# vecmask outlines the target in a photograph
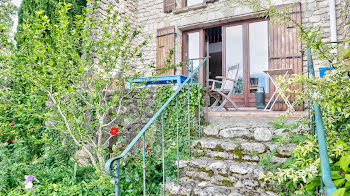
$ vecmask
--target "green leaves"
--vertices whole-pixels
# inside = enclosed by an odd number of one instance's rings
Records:
[[[350,154],[345,154],[347,155],[342,156],[339,162],[340,162],[340,166],[344,171],[348,171],[349,163],[350,165]]]
[[[342,188],[338,189],[334,192],[330,195],[332,196],[344,196],[346,189],[345,188]]]
[[[350,182],[350,174],[346,174],[345,177],[346,180]]]

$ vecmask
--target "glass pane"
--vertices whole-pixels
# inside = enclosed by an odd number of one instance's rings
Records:
[[[193,63],[193,69],[195,69],[198,65],[199,67],[199,61],[201,61],[197,58],[199,58],[199,32],[193,32],[195,33],[191,33],[187,34],[186,42],[187,50],[187,60],[191,60],[189,61],[188,62],[187,72],[188,74],[191,69],[190,64],[192,59]]]
[[[267,75],[263,71],[268,69],[268,37],[267,20],[262,22],[258,22],[249,24],[249,29],[250,51],[250,92],[253,93],[257,91],[261,91],[265,90],[267,94],[269,91],[269,79]]]
[[[186,6],[190,6],[203,3],[203,0],[187,0]]]
[[[239,64],[238,77],[237,81],[235,84],[235,88],[233,93],[243,93],[243,52],[242,31],[242,25],[238,26],[227,27],[226,30],[226,72],[227,74],[229,68],[235,65]]]

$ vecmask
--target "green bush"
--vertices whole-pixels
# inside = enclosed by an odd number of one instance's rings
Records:
[[[308,101],[314,99],[321,106],[326,135],[327,145],[331,168],[331,172],[333,180],[338,189],[332,196],[341,196],[350,194],[350,112],[350,48],[340,51],[338,62],[335,65],[336,69],[330,72],[323,78],[308,78],[304,76],[299,76],[289,81],[290,84],[298,85],[303,84],[305,90],[299,94],[299,102],[307,100]],[[264,158],[262,164],[269,167],[270,172],[261,176],[263,179],[273,181],[280,186],[281,194],[286,195],[301,194],[314,195],[319,192],[315,190],[320,187],[322,174],[320,172],[320,161],[318,149],[317,136],[311,135],[311,131],[303,135],[304,140],[293,140],[293,135],[288,138],[279,138],[280,144],[291,142],[298,143],[296,149],[292,151],[292,157],[288,161],[283,164],[271,164],[271,158],[274,154],[274,152]],[[348,38],[345,42],[350,42]],[[274,125],[281,124],[280,122]]]
[[[44,155],[40,157],[33,157],[23,141],[18,140],[14,140],[14,142],[9,144],[5,142],[0,144],[0,195],[31,195],[35,193],[35,195],[108,195],[112,193],[114,189],[106,174],[90,166],[78,166],[74,169],[76,162],[71,158],[71,148],[68,146],[64,147],[53,141],[45,141]],[[33,175],[41,182],[39,183],[34,182],[34,186],[33,190],[25,190],[24,185],[25,175]]]

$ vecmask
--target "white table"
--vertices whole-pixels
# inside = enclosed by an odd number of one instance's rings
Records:
[[[288,100],[284,93],[283,92],[279,92],[280,87],[281,89],[281,84],[277,84],[275,78],[272,76],[283,76],[283,79],[285,79],[288,74],[292,74],[294,73],[292,68],[284,68],[280,69],[273,69],[262,71],[265,73],[266,73],[276,88],[275,92],[274,92],[264,110],[265,112],[272,101],[272,104],[269,110],[270,112],[273,107],[279,96],[283,97],[282,98],[290,109],[293,111],[294,111],[294,109],[292,105]],[[277,92],[279,93],[277,94],[279,95],[275,96]]]

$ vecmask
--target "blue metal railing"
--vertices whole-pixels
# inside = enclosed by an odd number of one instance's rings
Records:
[[[163,195],[165,195],[165,170],[164,147],[164,117],[163,112],[172,100],[176,100],[176,111],[178,114],[178,100],[178,96],[181,90],[186,85],[193,82],[195,74],[198,74],[199,79],[199,72],[200,68],[204,65],[208,66],[208,56],[199,64],[200,65],[193,70],[193,61],[191,61],[191,71],[188,78],[182,83],[172,95],[163,105],[156,113],[152,118],[142,129],[126,148],[119,156],[112,158],[107,161],[105,165],[105,169],[106,173],[112,177],[111,181],[115,186],[115,195],[119,196],[121,192],[120,187],[120,160],[126,156],[130,151],[136,143],[142,136],[143,144],[143,194],[146,195],[146,178],[145,155],[145,133],[161,114],[162,132],[162,145],[163,173]],[[177,165],[179,162],[179,136],[178,115],[177,113],[176,117],[177,141]],[[190,121],[191,117],[189,112],[188,121],[188,126],[189,154],[191,154],[191,123]],[[198,119],[199,127],[198,125],[199,136],[200,138],[200,117],[201,119],[200,110],[200,100],[201,96],[198,94],[198,113],[199,111]],[[188,101],[188,107],[190,107],[189,104],[190,87],[189,86],[187,95]],[[198,93],[200,93],[200,85],[198,80]],[[179,165],[177,166],[177,172],[179,178]]]
[[[320,157],[321,163],[321,171],[322,175],[321,182],[321,187],[325,184],[325,190],[328,196],[332,196],[330,195],[337,189],[335,185],[332,180],[329,160],[327,148],[325,132],[324,127],[320,105],[315,101],[314,102],[313,106],[314,108],[314,118],[316,122],[316,133],[318,138],[319,150]],[[307,48],[308,62],[308,66],[310,73],[314,78],[315,76],[314,67],[312,58],[311,49],[312,48]]]

